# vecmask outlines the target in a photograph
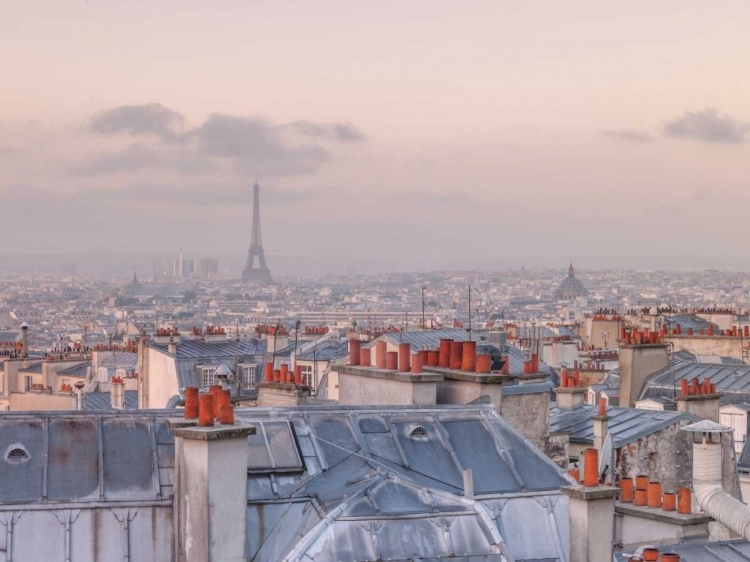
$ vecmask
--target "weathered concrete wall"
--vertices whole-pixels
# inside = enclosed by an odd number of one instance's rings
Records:
[[[680,543],[687,539],[694,538],[705,538],[708,534],[708,527],[706,522],[699,523],[692,525],[684,525],[668,522],[666,517],[662,520],[631,515],[617,514],[615,518],[616,524],[616,541],[623,545],[622,550],[631,551],[644,544],[649,544],[655,546],[668,545]],[[654,516],[665,513],[655,510]]]
[[[9,398],[10,411],[28,411],[51,410],[57,411],[64,410],[75,410],[77,400],[75,394],[53,394],[38,392],[28,392],[24,393],[12,393]]]
[[[542,361],[546,364],[553,367],[558,367],[563,363],[571,365],[580,358],[577,343],[573,341],[560,341],[558,342],[545,342],[543,346],[542,357]]]
[[[38,503],[33,510],[27,510],[22,506],[5,507],[0,512],[0,560],[45,562],[53,560],[69,560],[77,562],[121,562],[126,559],[132,562],[170,562],[174,561],[173,546],[172,506],[145,506],[88,508],[85,503],[74,509],[51,508],[39,510]],[[70,527],[70,541],[66,541],[66,526]],[[13,535],[7,534],[10,526]],[[12,542],[7,543],[10,535]]]
[[[501,416],[526,438],[543,450],[548,449],[549,433],[549,406],[550,398],[547,392],[534,393],[503,396],[500,412]]]
[[[437,382],[406,382],[382,378],[373,378],[339,372],[339,404],[344,405],[435,405],[437,401]]]
[[[500,411],[502,396],[502,388],[501,384],[484,384],[462,380],[446,379],[437,383],[437,404],[466,404],[482,396],[487,396],[498,412]]]
[[[258,389],[257,406],[262,407],[292,407],[306,404],[309,395],[306,393],[299,393],[292,384],[286,385],[271,385],[261,384]]]
[[[694,415],[702,419],[708,420],[719,423],[720,396],[716,395],[697,395],[699,396],[677,397],[676,402],[677,410]]]
[[[715,355],[742,359],[742,338],[737,337],[696,335],[692,336],[682,335],[678,336],[674,335],[669,337],[669,341],[673,342],[676,350],[683,349],[687,350],[696,355]]]
[[[646,380],[649,376],[665,368],[669,365],[667,346],[655,344],[654,345],[624,346],[619,348],[620,388],[620,405],[626,407],[634,407],[635,402],[638,398]]]

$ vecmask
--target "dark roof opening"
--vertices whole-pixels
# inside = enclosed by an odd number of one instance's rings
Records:
[[[420,426],[417,426],[410,432],[409,437],[414,438],[423,437],[427,437],[427,432],[425,428]]]
[[[6,455],[6,461],[11,464],[21,464],[26,462],[30,459],[28,452],[22,446],[14,445],[9,450]]]

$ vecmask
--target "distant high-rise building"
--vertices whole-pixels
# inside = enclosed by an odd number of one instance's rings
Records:
[[[259,186],[256,180],[253,188],[254,202],[254,208],[252,224],[251,245],[248,254],[247,262],[242,274],[242,280],[245,281],[268,284],[273,282],[270,271],[266,264],[262,242],[260,219],[259,200]],[[256,258],[259,266],[255,267]]]
[[[218,260],[211,258],[200,259],[194,260],[194,267],[193,271],[195,276],[206,277],[217,275],[219,272]]]
[[[174,278],[207,277],[218,274],[218,261],[212,258],[192,259],[185,259],[181,248],[180,257],[176,259],[169,259],[155,260],[153,264],[154,278],[160,279]]]

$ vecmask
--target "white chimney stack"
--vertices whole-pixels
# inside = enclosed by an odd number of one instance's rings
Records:
[[[121,377],[114,376],[111,380],[111,407],[116,410],[121,410],[125,409],[124,386],[124,382]]]

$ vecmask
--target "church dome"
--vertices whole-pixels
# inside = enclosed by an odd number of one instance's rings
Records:
[[[573,266],[571,262],[568,272],[568,275],[560,284],[556,292],[557,299],[568,300],[588,295],[588,291],[581,282],[575,276]]]

